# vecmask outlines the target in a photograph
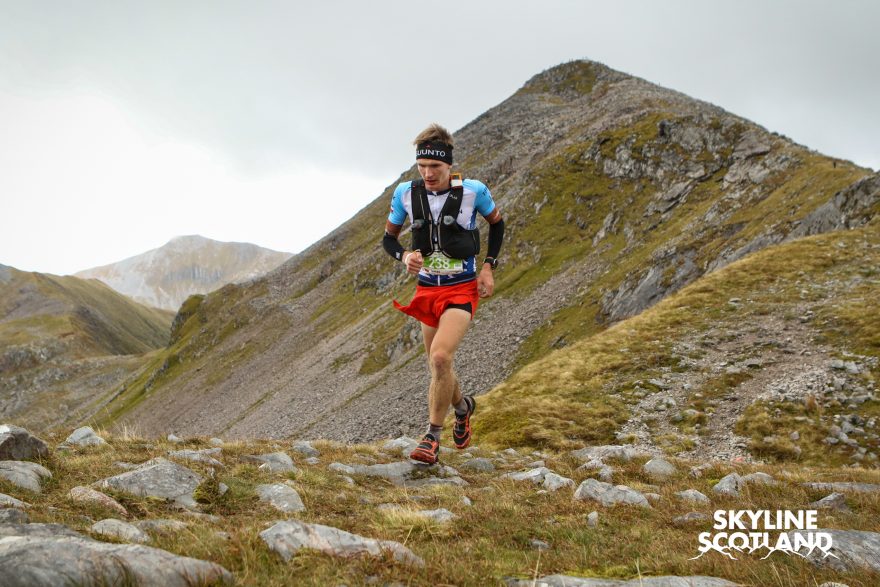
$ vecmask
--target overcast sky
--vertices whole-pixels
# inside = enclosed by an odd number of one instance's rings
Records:
[[[345,2],[97,1],[65,2],[0,0],[0,263],[26,270],[64,274],[120,260],[160,246],[176,235],[197,234],[218,240],[250,242],[281,251],[298,252],[359,211],[413,162],[412,137],[431,121],[458,129],[513,93],[532,75],[562,62],[584,57],[718,105],[821,152],[880,169],[880,39],[880,3],[870,1],[541,1]]]

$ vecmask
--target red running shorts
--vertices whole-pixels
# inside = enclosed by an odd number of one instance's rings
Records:
[[[438,328],[440,317],[450,304],[463,304],[470,303],[472,310],[471,318],[472,320],[478,306],[479,298],[476,279],[464,283],[447,286],[427,286],[417,285],[415,296],[408,306],[403,306],[394,299],[393,303],[395,308],[431,327]]]

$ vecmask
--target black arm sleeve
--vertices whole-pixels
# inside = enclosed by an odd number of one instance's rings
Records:
[[[487,256],[492,258],[496,258],[500,252],[503,240],[504,230],[504,220],[500,220],[499,222],[489,225],[488,247]]]
[[[384,248],[387,253],[399,261],[402,260],[402,257],[404,250],[397,237],[385,232],[382,243]]]

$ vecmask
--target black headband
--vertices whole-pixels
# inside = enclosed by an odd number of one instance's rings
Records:
[[[429,159],[441,161],[451,165],[453,163],[452,152],[453,148],[451,145],[438,141],[426,141],[417,145],[416,159]]]

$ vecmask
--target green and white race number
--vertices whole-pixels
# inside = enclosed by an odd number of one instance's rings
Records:
[[[424,258],[424,262],[423,267],[427,273],[438,275],[445,275],[459,273],[464,270],[464,261],[447,257],[442,253],[438,252]]]

